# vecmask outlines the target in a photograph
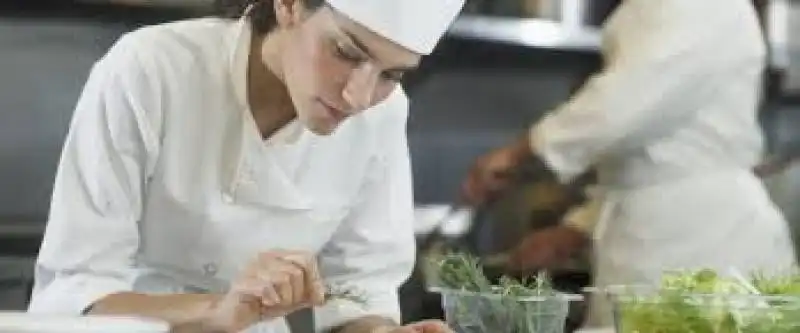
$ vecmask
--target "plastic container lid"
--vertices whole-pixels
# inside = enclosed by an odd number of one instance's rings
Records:
[[[0,312],[0,333],[107,333],[169,333],[169,327],[167,323],[154,320],[124,317],[90,316],[81,316],[77,317],[53,315],[33,314],[18,312]]]
[[[614,333],[616,332],[615,328],[611,327],[609,328],[584,328],[576,330],[574,333]]]

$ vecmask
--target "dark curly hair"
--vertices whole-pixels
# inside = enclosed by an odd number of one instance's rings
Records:
[[[253,5],[253,7],[249,14],[254,32],[258,34],[265,34],[271,31],[275,27],[277,23],[274,10],[274,0],[214,0],[213,11],[213,15],[218,17],[230,19],[237,19],[241,17],[248,6]],[[309,9],[316,9],[324,3],[324,0],[299,0]]]

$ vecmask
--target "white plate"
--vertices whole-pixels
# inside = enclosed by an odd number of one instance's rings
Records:
[[[17,312],[0,312],[0,333],[165,333],[169,332],[169,324],[160,321],[120,317],[106,317],[94,316],[76,317],[49,315],[32,314]]]

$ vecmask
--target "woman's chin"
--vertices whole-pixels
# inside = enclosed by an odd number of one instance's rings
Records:
[[[324,119],[311,119],[305,123],[306,129],[316,135],[321,136],[328,136],[333,134],[342,122],[327,118]]]

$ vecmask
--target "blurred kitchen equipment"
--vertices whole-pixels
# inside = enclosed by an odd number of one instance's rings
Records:
[[[421,243],[421,253],[435,256],[450,251],[457,251],[471,253],[481,258],[484,266],[492,271],[501,272],[509,270],[510,252],[524,236],[531,232],[558,224],[569,209],[581,203],[586,199],[583,190],[584,184],[591,181],[591,175],[578,179],[572,184],[562,185],[540,160],[530,160],[508,177],[514,180],[514,184],[497,198],[479,207],[471,208],[459,208],[455,205],[444,206],[439,213],[440,222]],[[585,271],[589,268],[576,265],[570,269],[577,271]]]
[[[581,25],[587,13],[587,1],[581,0],[522,0],[523,6],[523,15],[527,17],[546,19],[555,21],[559,21],[567,25]]]
[[[500,198],[482,209],[476,220],[473,232],[477,241],[477,254],[487,261],[487,266],[507,266],[510,258],[509,251],[513,250],[527,235],[560,224],[564,215],[570,210],[586,200],[584,189],[586,183],[591,181],[591,174],[580,178],[569,184],[563,184],[538,161],[528,162],[518,176],[519,181]],[[578,271],[588,271],[588,267],[573,264],[564,265],[565,270]]]
[[[511,266],[512,254],[508,252],[502,252],[498,253],[481,256],[480,260],[485,266],[490,267],[501,267],[507,269]],[[579,271],[587,269],[585,264],[579,260],[573,259],[564,263],[558,267],[558,270],[563,271]]]
[[[428,205],[415,208],[415,233],[419,236],[426,238],[431,235],[434,235],[449,238],[462,236],[470,227],[473,212],[472,208],[460,206],[456,203],[446,205]]]
[[[796,35],[800,34],[800,1],[794,0],[774,0],[769,3],[770,16],[775,17],[774,23],[771,27],[776,55],[775,61],[780,63],[781,59],[786,65],[785,87],[784,92],[795,94],[800,93],[800,38]],[[778,50],[783,49],[782,53]],[[780,56],[784,56],[783,60]]]
[[[487,16],[512,17],[528,19],[535,19],[544,21],[557,22],[566,26],[577,27],[583,27],[587,26],[596,27],[600,26],[621,1],[619,0],[468,0],[464,12],[469,15]]]
[[[797,35],[800,30],[800,0],[753,0],[764,22],[764,28],[769,48],[769,67],[766,71],[769,76],[768,88],[773,97],[780,97],[788,95],[797,96],[800,91],[800,39]]]
[[[0,333],[120,333],[168,333],[170,328],[167,323],[158,321],[133,318],[121,317],[81,316],[71,317],[65,316],[32,314],[20,312],[0,312]]]
[[[511,259],[511,254],[504,252],[483,256],[480,259],[483,264],[487,266],[505,266],[505,267],[509,266]]]
[[[578,28],[586,26],[600,26],[605,19],[614,9],[619,1],[613,0],[520,0],[522,3],[522,13],[523,17],[536,18],[561,22],[564,26]]]

